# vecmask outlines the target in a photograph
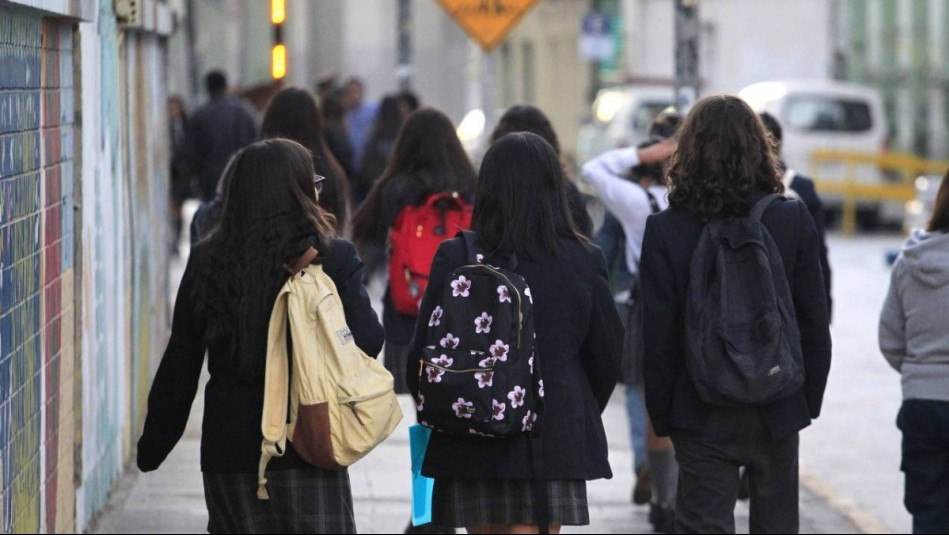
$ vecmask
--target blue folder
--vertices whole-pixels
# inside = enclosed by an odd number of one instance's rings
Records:
[[[422,467],[428,443],[432,432],[430,428],[416,424],[409,427],[412,480],[412,520],[413,526],[418,526],[432,522],[432,493],[435,480],[421,475]]]

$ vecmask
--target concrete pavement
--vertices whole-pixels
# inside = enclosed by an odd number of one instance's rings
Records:
[[[207,520],[199,468],[200,425],[203,395],[199,391],[185,436],[159,470],[148,474],[139,473],[132,465],[118,485],[107,507],[94,524],[93,533],[192,533],[205,531]],[[409,396],[399,396],[406,418],[394,435],[363,460],[350,468],[358,532],[363,533],[400,533],[406,525],[410,508],[409,456],[407,427],[414,419],[414,408]],[[633,506],[629,501],[633,479],[631,473],[632,456],[627,444],[622,392],[618,389],[604,416],[610,444],[610,457],[615,479],[591,482],[588,487],[592,525],[564,530],[573,533],[651,533],[647,518],[648,508]],[[857,528],[850,520],[803,487],[801,497],[802,533],[857,533]],[[738,504],[739,532],[747,532],[747,505]]]

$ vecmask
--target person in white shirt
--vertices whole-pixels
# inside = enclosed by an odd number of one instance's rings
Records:
[[[652,123],[666,129],[665,135],[653,135],[653,145],[622,148],[608,151],[585,164],[582,169],[582,179],[594,189],[595,194],[620,223],[625,235],[625,258],[627,268],[635,280],[637,276],[643,237],[648,216],[668,207],[667,190],[663,182],[661,165],[675,151],[675,143],[671,138],[681,117],[664,112]],[[667,531],[673,524],[672,508],[674,503],[678,468],[674,460],[671,441],[656,437],[648,425],[642,393],[642,373],[629,373],[629,368],[636,368],[625,364],[623,381],[626,385],[627,416],[629,420],[631,441],[634,451],[634,466],[636,481],[632,494],[633,504],[653,503],[650,519],[658,531]],[[638,182],[626,177],[632,171]],[[663,122],[674,123],[671,127]],[[633,283],[633,293],[637,285]]]

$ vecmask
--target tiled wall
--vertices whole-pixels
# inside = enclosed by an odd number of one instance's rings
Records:
[[[72,527],[74,500],[73,469],[75,401],[73,397],[75,376],[75,304],[73,263],[75,248],[74,156],[73,25],[53,19],[42,19],[36,12],[0,6],[0,271],[0,488],[3,514],[0,532],[70,531]]]

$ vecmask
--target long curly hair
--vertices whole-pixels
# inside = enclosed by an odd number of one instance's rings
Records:
[[[757,114],[742,99],[727,95],[705,97],[696,104],[686,118],[679,132],[678,145],[667,171],[670,206],[687,209],[705,222],[722,217],[733,217],[747,208],[747,199],[753,192],[780,193],[784,191],[778,164],[773,152],[773,143]]]
[[[250,381],[263,376],[269,318],[277,293],[289,276],[282,265],[291,264],[310,246],[315,247],[322,257],[335,233],[333,216],[318,205],[314,184],[314,166],[309,150],[298,143],[285,139],[269,139],[254,143],[237,153],[227,171],[228,186],[220,224],[212,234],[197,247],[194,256],[197,281],[194,292],[197,316],[206,319],[204,342],[227,355],[228,364],[239,377]]]

